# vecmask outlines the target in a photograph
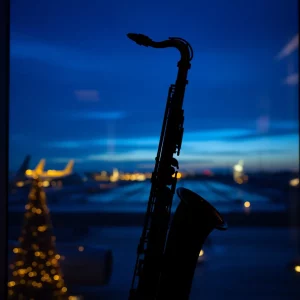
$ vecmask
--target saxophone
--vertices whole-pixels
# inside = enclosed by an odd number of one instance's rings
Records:
[[[154,170],[151,179],[151,189],[142,233],[137,249],[137,258],[129,296],[129,300],[158,300],[177,299],[188,300],[199,254],[205,240],[213,229],[226,230],[228,226],[218,211],[200,196],[186,188],[178,188],[177,192],[180,202],[174,214],[169,228],[172,202],[176,187],[179,165],[177,160],[172,156],[175,154],[179,155],[181,147],[183,135],[184,112],[182,108],[187,80],[187,73],[191,66],[190,62],[193,57],[193,50],[189,43],[182,38],[172,37],[165,41],[157,42],[142,34],[128,33],[128,37],[139,45],[156,48],[164,48],[173,47],[179,50],[181,57],[178,63],[177,83],[170,85],[166,106]]]

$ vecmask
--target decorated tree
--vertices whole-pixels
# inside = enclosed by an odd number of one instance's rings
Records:
[[[15,256],[14,262],[10,267],[12,272],[11,281],[8,282],[8,291],[9,299],[37,300],[39,299],[48,300],[53,299],[57,300],[68,299],[67,294],[67,289],[64,282],[59,264],[60,256],[56,251],[55,242],[55,237],[52,233],[52,228],[49,211],[46,202],[46,197],[41,185],[40,179],[34,179],[32,185],[29,195],[29,199],[28,203],[25,207],[26,211],[25,214],[24,223],[19,241],[18,246],[13,249]]]

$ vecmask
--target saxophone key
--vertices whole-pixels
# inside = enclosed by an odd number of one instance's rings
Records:
[[[171,165],[177,168],[178,169],[179,169],[179,165],[178,160],[173,157],[172,160]]]

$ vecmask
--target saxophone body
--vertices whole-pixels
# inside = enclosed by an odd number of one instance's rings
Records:
[[[129,33],[128,38],[143,46],[157,48],[165,48],[172,47],[179,50],[181,57],[178,63],[177,83],[170,85],[166,106],[154,169],[152,173],[150,194],[142,233],[137,250],[137,258],[130,292],[129,300],[159,300],[174,299],[188,300],[199,254],[205,240],[213,229],[225,230],[227,226],[219,212],[200,196],[185,188],[176,189],[180,202],[175,212],[170,227],[171,210],[173,198],[176,188],[179,165],[174,155],[179,156],[182,142],[184,117],[183,104],[188,72],[191,66],[190,62],[193,57],[193,50],[189,43],[183,39],[173,37],[161,42],[155,42],[145,35]]]

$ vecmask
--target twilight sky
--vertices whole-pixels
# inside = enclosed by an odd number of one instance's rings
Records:
[[[133,0],[126,1],[116,0],[102,2],[94,0],[57,1],[14,0],[11,5],[11,94],[10,117],[10,168],[14,171],[20,164],[27,153],[32,155],[32,168],[42,157],[47,159],[46,168],[63,168],[70,158],[75,158],[75,170],[98,170],[116,167],[125,170],[153,169],[169,85],[175,81],[179,52],[175,49],[155,49],[138,46],[126,37],[127,32],[143,33],[158,41],[164,40],[171,36],[178,36],[187,39],[195,51],[184,101],[185,117],[185,131],[182,150],[179,160],[182,169],[229,168],[240,159],[244,160],[246,169],[256,169],[261,166],[265,169],[297,168],[299,159],[298,110],[298,33],[297,0],[254,0],[250,1],[236,0],[227,1],[219,0],[203,1],[187,0],[183,2],[166,0],[141,1]]]

